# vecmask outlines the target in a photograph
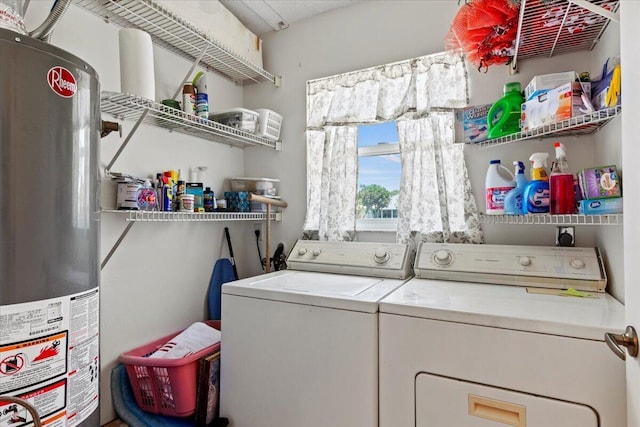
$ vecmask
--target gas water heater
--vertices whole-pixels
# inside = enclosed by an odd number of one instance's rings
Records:
[[[0,394],[21,399],[35,407],[42,423],[51,426],[99,426],[99,230],[98,141],[100,137],[99,83],[97,73],[84,61],[47,43],[20,33],[0,28]],[[0,425],[28,426],[34,421],[27,411],[0,400]]]

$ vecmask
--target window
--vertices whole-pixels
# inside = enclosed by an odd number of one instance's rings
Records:
[[[401,166],[397,127],[395,121],[358,126],[358,184],[356,222],[356,231],[396,231],[398,213],[397,206],[401,175]]]

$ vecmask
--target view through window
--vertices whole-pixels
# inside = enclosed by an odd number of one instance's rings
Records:
[[[358,183],[357,206],[357,230],[390,230],[395,228],[396,220],[398,215],[397,206],[401,175],[401,163],[399,149],[397,127],[395,121],[367,125],[360,125],[358,129]]]

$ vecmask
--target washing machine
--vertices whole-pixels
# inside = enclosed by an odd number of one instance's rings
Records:
[[[356,242],[330,242],[301,240],[296,243],[287,259],[288,269],[228,283],[222,285],[221,416],[229,418],[232,427],[378,427],[378,302],[412,276],[412,259],[409,245]]]
[[[596,248],[575,248],[490,245],[422,244],[418,249],[415,262],[415,277],[383,299],[380,304],[380,427],[501,427],[505,426],[548,427],[626,427],[625,365],[608,348],[604,341],[605,332],[624,333],[624,306],[605,292],[606,276],[601,257]]]

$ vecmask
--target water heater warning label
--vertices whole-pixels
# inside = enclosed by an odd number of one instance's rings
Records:
[[[42,416],[43,423],[50,427],[73,427],[89,417],[98,406],[99,398],[99,318],[99,292],[96,288],[90,291],[59,298],[4,306],[0,306],[0,393],[28,399]],[[2,416],[3,411],[10,408],[0,408],[0,427],[10,426],[17,427],[28,424],[30,420],[24,421],[16,414],[11,414],[15,419]]]

